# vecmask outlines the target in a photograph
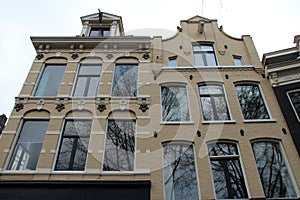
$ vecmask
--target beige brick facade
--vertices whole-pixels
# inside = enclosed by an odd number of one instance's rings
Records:
[[[151,200],[164,199],[163,160],[163,143],[170,141],[183,141],[192,143],[193,147],[199,194],[200,199],[216,199],[213,178],[207,145],[212,142],[221,141],[231,142],[237,145],[241,164],[247,190],[247,198],[265,198],[252,149],[251,142],[259,139],[277,141],[281,144],[296,192],[296,198],[299,198],[300,175],[300,159],[289,133],[286,123],[268,80],[262,76],[262,67],[252,40],[250,36],[243,36],[239,39],[229,36],[218,26],[217,21],[196,16],[190,19],[182,21],[176,35],[165,40],[160,37],[139,37],[123,36],[117,31],[116,36],[109,38],[96,38],[88,37],[88,26],[83,19],[85,35],[69,38],[33,37],[32,41],[38,54],[43,56],[35,59],[19,95],[16,99],[16,104],[24,105],[22,109],[14,109],[11,114],[9,120],[0,140],[0,181],[128,181],[151,180]],[[134,119],[136,124],[135,135],[135,147],[134,170],[121,172],[103,172],[103,162],[105,151],[107,127],[108,119]],[[85,167],[85,171],[55,171],[55,165],[57,158],[64,125],[66,119],[87,119],[92,120],[92,125]],[[27,119],[48,119],[49,123],[35,170],[8,170],[9,161],[12,156],[23,121]],[[205,121],[203,117],[203,111],[201,107],[198,86],[204,83],[217,83],[223,86],[229,112],[230,120],[223,120]],[[190,120],[179,122],[164,122],[162,118],[161,89],[165,85],[180,85],[186,87],[188,107]],[[258,84],[270,117],[264,120],[244,120],[235,88],[236,84],[241,82],[254,83]],[[114,73],[114,66],[119,63],[134,63],[138,65],[137,96],[129,98],[115,97],[111,95]],[[101,63],[101,73],[97,97],[73,97],[79,65],[83,63]],[[58,93],[56,97],[36,97],[34,94],[45,67],[49,63],[67,65],[65,70]],[[192,45],[197,43],[213,45],[217,66],[208,66],[200,67],[195,65]],[[177,56],[178,67],[169,67],[168,57]],[[234,66],[234,55],[242,59],[243,66]],[[144,111],[140,109],[140,105],[147,105],[148,109]],[[60,111],[57,104],[63,104],[64,108]],[[99,110],[99,105],[105,105],[105,110]],[[204,22],[203,30],[201,30],[200,20]],[[287,134],[283,133],[282,128],[287,129]],[[199,130],[202,136],[196,135]],[[87,21],[93,20],[91,15]]]

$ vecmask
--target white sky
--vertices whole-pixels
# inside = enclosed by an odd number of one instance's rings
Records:
[[[134,34],[130,31],[144,29],[145,35],[152,35],[151,30],[176,31],[176,27],[180,25],[180,21],[198,15],[211,19],[218,19],[218,26],[222,25],[226,33],[234,37],[240,38],[243,35],[251,35],[260,57],[265,53],[296,46],[293,42],[294,36],[300,34],[300,0],[185,0],[181,1],[169,0],[151,0],[149,1],[137,0],[52,0],[48,1],[40,0],[6,0],[1,2],[0,11],[0,21],[1,25],[0,38],[0,52],[1,60],[0,67],[1,71],[0,76],[0,114],[4,113],[8,116],[13,108],[15,100],[14,99],[19,93],[26,78],[36,54],[29,36],[74,36],[80,34],[81,28],[81,24],[80,17],[98,12],[98,8],[105,12],[122,16],[125,31]],[[141,36],[141,31],[134,31]],[[158,35],[156,31],[153,35]]]

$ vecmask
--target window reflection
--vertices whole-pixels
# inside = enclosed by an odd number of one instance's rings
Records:
[[[163,171],[164,177],[164,181],[165,199],[172,200],[192,200],[199,199],[198,188],[198,184],[195,163],[193,146],[186,144],[173,144],[169,143],[163,146],[163,161],[164,167]]]
[[[217,66],[216,58],[214,50],[213,45],[209,44],[199,44],[193,46],[193,51],[195,66]]]
[[[209,144],[208,147],[214,183],[215,192],[217,199],[236,199],[247,198],[248,196],[245,183],[241,165],[240,163],[238,150],[236,144],[228,143],[216,143],[214,144]]]
[[[265,194],[267,198],[274,198],[293,197],[297,197],[294,186],[291,179],[285,159],[281,151],[280,145],[278,142],[268,141],[262,141],[260,142],[256,142],[252,143],[252,147],[257,166],[261,181]]]

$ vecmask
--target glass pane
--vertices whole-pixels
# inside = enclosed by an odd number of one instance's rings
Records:
[[[209,94],[223,94],[223,87],[219,85],[203,85],[199,86],[199,89],[200,95]]]
[[[80,66],[79,75],[94,75],[94,76],[98,74],[100,75],[101,69],[101,65],[87,65],[85,64]]]
[[[234,58],[235,67],[236,66],[242,66],[243,65],[242,60],[241,58]]]
[[[76,88],[75,86],[74,96],[85,96],[85,90],[87,82],[87,77],[78,77],[77,79]]]
[[[264,189],[265,194],[267,198],[275,198],[292,197],[296,197],[297,195],[293,184],[286,164],[278,142],[273,142],[258,142],[252,143],[253,151],[260,177],[262,185]]]
[[[200,45],[195,45],[194,47],[193,45],[193,49],[194,53],[196,51],[201,51],[201,49]]]
[[[177,62],[177,58],[169,58],[169,66],[172,67],[177,67],[178,66]]]
[[[112,90],[112,96],[123,97],[136,97],[137,95],[137,86],[138,70],[138,66],[136,65],[127,65],[123,64],[125,65],[116,65],[114,69],[114,74]]]
[[[207,66],[216,66],[217,64],[216,65],[216,60],[214,52],[212,53],[207,53],[206,52],[205,57],[207,64]]]
[[[105,37],[109,37],[110,35],[110,30],[104,30],[103,33],[104,38]]]
[[[210,144],[208,145],[209,153],[210,156],[218,156],[235,155],[239,155],[236,144],[228,143],[213,143],[215,144]]]
[[[205,66],[203,58],[203,55],[200,53],[194,53],[194,58],[195,66]]]
[[[35,170],[43,143],[44,139],[48,126],[49,121],[25,121],[22,128],[16,147],[15,147],[13,155],[10,161],[8,169],[11,170]]]
[[[226,101],[224,97],[225,96],[218,96],[220,97],[215,97],[213,98],[214,100],[216,111],[216,113],[217,117],[216,115],[217,120],[229,120],[229,115]]]
[[[211,45],[201,45],[201,51],[214,51],[213,46]]]
[[[58,90],[59,90],[66,66],[64,65],[47,65],[44,70],[41,78],[39,82],[34,96],[57,96]]]
[[[204,120],[214,120],[214,116],[213,109],[211,103],[211,101],[210,97],[201,97],[201,104],[203,115]]]
[[[98,37],[102,34],[100,34],[100,29],[98,28],[92,28],[90,32],[90,35],[88,36],[93,37]]]
[[[188,105],[186,87],[184,86],[176,86],[168,87],[162,86],[164,87],[161,87],[162,110],[162,120],[165,121],[189,121],[190,117]]]
[[[135,141],[135,122],[133,121],[117,120],[119,121],[109,120],[108,122],[106,139],[105,154],[103,169],[105,171],[134,171],[134,163]]]
[[[300,114],[300,91],[295,91],[297,92],[292,92],[288,93],[289,96],[292,102],[292,106],[293,106],[299,118]]]
[[[217,199],[231,199],[246,198],[248,197],[246,188],[240,163],[238,159],[227,159],[223,158],[225,159],[215,160],[211,160],[211,168],[212,170],[215,189],[215,191]]]
[[[163,147],[163,151],[164,167],[163,171],[164,177],[164,181],[165,199],[172,200],[190,200],[199,199],[197,177],[195,164],[193,147],[188,145],[174,144],[169,144]]]
[[[97,77],[91,77],[90,79],[89,88],[88,86],[87,96],[97,96],[99,82],[99,78]]]
[[[65,125],[58,157],[56,165],[55,170],[84,170],[88,147],[92,121],[90,120],[80,120],[72,121],[70,120],[65,122]]]
[[[270,118],[265,105],[258,86],[252,85],[237,85],[239,86],[235,86],[240,105],[244,116],[244,119],[268,119]]]

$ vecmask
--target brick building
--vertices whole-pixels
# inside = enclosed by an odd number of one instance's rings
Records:
[[[73,37],[30,37],[37,54],[5,128],[0,139],[0,197],[6,199],[99,199],[103,198],[122,199],[251,199],[280,198],[299,199],[300,171],[300,160],[288,128],[269,81],[263,75],[263,69],[251,37],[246,35],[236,39],[226,34],[216,21],[197,16],[181,21],[176,34],[171,38],[136,36],[125,36],[121,17],[103,12],[81,17],[83,27],[80,35]]]

